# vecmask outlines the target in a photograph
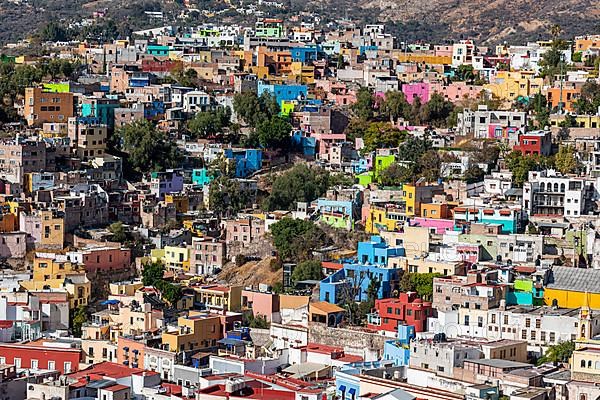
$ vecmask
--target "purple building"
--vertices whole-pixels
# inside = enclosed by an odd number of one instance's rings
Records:
[[[164,172],[153,172],[151,175],[150,188],[151,186],[151,193],[155,195],[159,199],[163,200],[165,194],[183,192],[183,185],[184,181],[183,172],[179,170],[168,170]]]

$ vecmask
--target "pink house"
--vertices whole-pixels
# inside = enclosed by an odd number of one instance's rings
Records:
[[[323,156],[329,153],[329,149],[336,143],[341,143],[346,141],[346,134],[318,133],[311,133],[311,137],[315,138],[317,142],[317,146],[319,155]]]
[[[435,219],[429,218],[418,217],[410,219],[411,226],[417,226],[429,228],[431,230],[435,230],[435,234],[442,234],[448,231],[452,231],[454,227],[454,221],[445,219]]]
[[[404,94],[408,103],[412,104],[415,98],[419,97],[422,103],[428,102],[430,98],[430,87],[429,83],[425,82],[419,83],[410,83],[402,85],[402,91]]]
[[[251,310],[254,316],[261,315],[265,317],[268,322],[281,323],[280,311],[279,295],[277,294],[261,292],[250,290],[242,290],[242,308]]]
[[[483,86],[474,85],[470,85],[465,82],[454,82],[448,85],[445,85],[441,82],[438,82],[430,84],[430,91],[433,93],[437,92],[443,95],[445,99],[451,102],[457,102],[466,98],[473,99],[477,98],[483,89]]]

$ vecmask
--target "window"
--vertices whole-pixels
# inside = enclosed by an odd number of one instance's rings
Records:
[[[36,359],[32,359],[31,362],[31,368],[34,369],[38,369],[38,360]]]
[[[64,362],[64,373],[70,373],[71,371],[71,362]]]
[[[555,336],[556,336],[555,332],[550,332],[549,338],[550,336],[550,342],[555,342]]]
[[[526,318],[525,323],[525,327],[527,327],[527,328],[531,327],[531,322],[530,318]]]
[[[55,370],[55,361],[48,361],[48,369],[51,370]]]
[[[21,358],[16,358],[15,356],[14,360],[14,364],[17,369],[20,368],[21,368]]]

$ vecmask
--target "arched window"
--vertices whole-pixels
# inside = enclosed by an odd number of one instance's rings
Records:
[[[587,395],[585,394],[580,394],[579,399],[580,400],[587,400]]]
[[[600,361],[596,361],[595,363],[595,367],[593,368],[597,369],[600,369]]]
[[[563,183],[562,182],[560,186],[560,190],[563,194],[565,191],[565,184]]]
[[[540,191],[543,192],[545,191],[546,187],[544,182],[543,181],[540,185]]]
[[[583,368],[585,368],[586,364],[585,360],[581,360],[580,366]]]
[[[558,183],[554,183],[554,190],[552,191],[557,192],[558,192],[559,188]]]
[[[589,360],[588,361],[587,367],[591,369],[592,367],[592,362],[593,361]]]

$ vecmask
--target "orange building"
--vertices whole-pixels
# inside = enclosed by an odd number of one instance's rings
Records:
[[[575,107],[575,103],[579,98],[581,93],[581,89],[577,87],[563,87],[562,92],[562,102],[564,105],[563,109],[570,112],[574,111]],[[552,109],[558,108],[559,104],[561,101],[561,89],[553,87],[547,90],[547,99]]]
[[[280,52],[273,52],[269,51],[264,47],[259,47],[257,54],[257,67],[268,67],[270,73],[278,75],[284,74],[283,75],[291,73],[291,69],[292,59],[290,51]]]
[[[586,36],[579,36],[575,38],[575,52],[582,52],[587,50],[591,48],[600,48],[600,35],[588,35]]]
[[[451,211],[452,207],[447,203],[425,203],[421,205],[421,216],[425,218],[438,219],[447,219],[451,217]]]
[[[73,93],[67,92],[56,93],[44,91],[42,87],[25,88],[25,102],[24,109],[25,117],[29,126],[40,126],[46,122],[67,122],[68,118],[75,116],[74,97]]]

